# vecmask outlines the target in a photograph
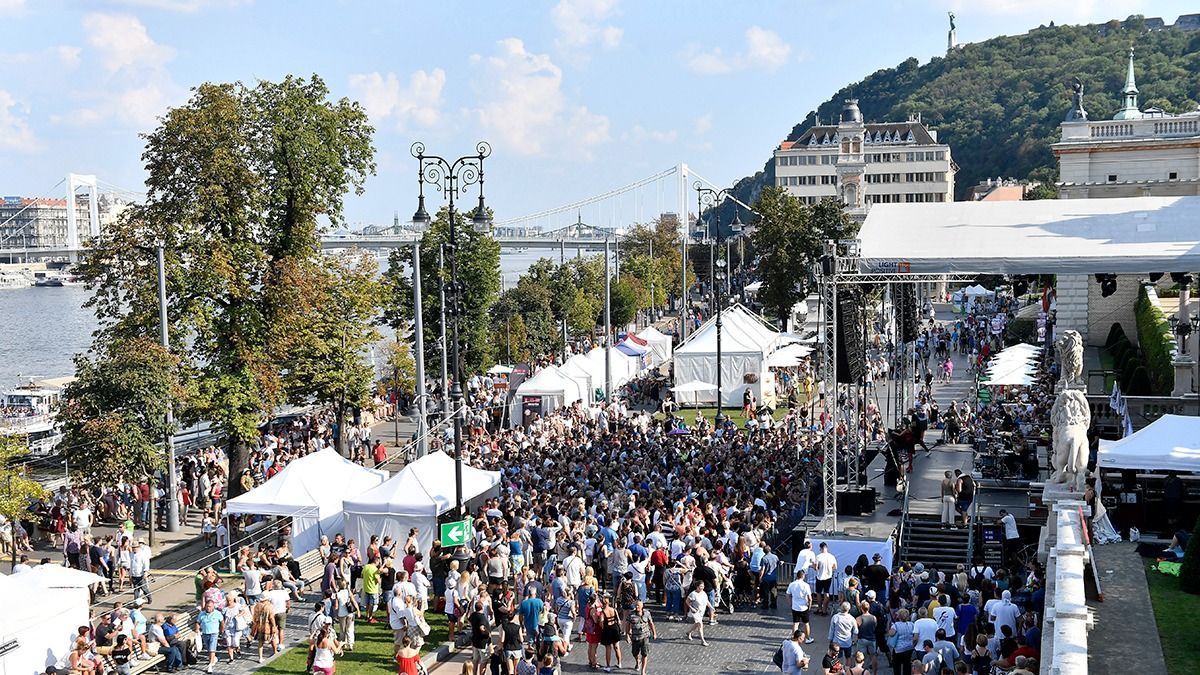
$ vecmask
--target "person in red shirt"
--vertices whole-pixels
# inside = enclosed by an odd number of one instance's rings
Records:
[[[387,458],[386,448],[385,447],[381,440],[378,439],[372,450],[372,456],[376,466],[383,464]]]

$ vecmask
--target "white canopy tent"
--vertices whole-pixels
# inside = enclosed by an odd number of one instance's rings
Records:
[[[88,625],[91,619],[89,608],[89,586],[105,580],[98,575],[53,564],[35,566],[28,571],[14,575],[0,575],[0,594],[9,610],[0,614],[0,645],[16,641],[16,649],[0,656],[0,675],[22,675],[45,672],[47,666],[69,666],[69,656],[78,627]]]
[[[615,347],[609,347],[609,366],[611,374],[611,383],[614,390],[622,386],[636,375],[642,368],[641,358],[628,355]],[[593,384],[595,389],[603,390],[606,382],[605,373],[605,353],[603,348],[597,347],[585,354],[591,363],[590,369],[593,374]]]
[[[1038,346],[1026,344],[1018,344],[1004,349],[995,355],[990,361],[986,370],[987,380],[984,384],[994,386],[1006,385],[1025,386],[1033,384],[1037,369],[1037,364],[1042,348]]]
[[[656,367],[671,360],[673,351],[673,341],[671,336],[663,333],[653,326],[648,326],[637,335],[645,340],[650,348],[650,365]]]
[[[410,528],[417,527],[420,551],[427,551],[437,535],[437,517],[454,509],[456,496],[455,461],[442,451],[432,452],[409,464],[394,477],[369,491],[343,502],[346,535],[362,542],[368,541],[371,535],[390,536],[397,541],[405,541]],[[462,468],[462,495],[464,504],[472,511],[483,500],[497,496],[501,477],[499,472],[486,471],[464,464]]]
[[[812,347],[806,346],[802,344],[793,342],[794,343],[784,345],[769,355],[767,361],[767,366],[775,368],[780,367],[793,367],[799,365],[814,351]]]
[[[1200,472],[1200,417],[1173,415],[1168,414],[1161,417],[1149,425],[1117,441],[1100,440],[1097,464],[1101,469],[1127,469],[1147,471],[1163,471]]]
[[[590,403],[594,397],[595,384],[593,378],[593,374],[590,369],[590,362],[585,354],[576,354],[569,359],[561,366],[561,370],[570,377],[576,380],[579,385],[582,399],[585,403]]]
[[[551,365],[543,368],[531,378],[526,380],[519,385],[510,403],[510,424],[515,427],[525,423],[523,411],[527,408],[539,411],[543,414],[568,406],[577,401],[587,400],[580,381],[574,378],[556,366]]]
[[[739,303],[722,313],[721,346],[721,398],[724,406],[740,406],[744,392],[748,387],[759,401],[774,399],[774,381],[767,365],[767,358],[779,345],[779,334]],[[716,318],[714,317],[697,329],[674,353],[676,381],[685,382],[692,380],[707,382],[717,382],[716,339]],[[715,402],[717,393],[713,391],[681,395],[680,403]]]
[[[860,231],[859,266],[862,272],[873,272],[1039,274],[1145,273],[1150,271],[1200,269],[1200,196],[986,202],[958,202],[907,204],[879,204],[872,207]]]
[[[335,534],[342,528],[342,503],[344,499],[357,496],[387,480],[388,472],[366,468],[343,457],[330,447],[289,462],[278,474],[256,488],[227,502],[227,510],[230,515],[245,514],[292,517],[292,548],[296,556],[318,547],[320,534]]]

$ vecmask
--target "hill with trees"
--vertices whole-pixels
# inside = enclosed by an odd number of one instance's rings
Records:
[[[1091,119],[1109,119],[1119,109],[1130,45],[1136,49],[1136,73],[1141,105],[1178,113],[1196,110],[1200,96],[1200,32],[1171,28],[1150,30],[1143,16],[1133,16],[1126,20],[1087,25],[1042,26],[1022,35],[1004,36],[965,45],[921,65],[915,57],[876,72],[837,91],[791,130],[785,140],[795,140],[819,121],[836,121],[846,98],[856,97],[865,120],[870,122],[903,121],[911,114],[920,114],[927,125],[937,129],[939,140],[948,143],[960,169],[955,181],[958,198],[982,179],[998,176],[1053,181],[1058,175],[1050,145],[1059,138],[1058,127],[1070,107],[1071,91],[1067,83],[1077,76],[1085,86],[1084,105]],[[769,160],[763,170],[740,180],[735,186],[740,200],[752,204],[764,186],[774,184],[774,164]]]

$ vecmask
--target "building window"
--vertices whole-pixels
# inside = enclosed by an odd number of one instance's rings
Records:
[[[1109,174],[1107,178],[1107,181],[1111,183],[1115,183],[1117,180],[1117,175],[1115,174]]]
[[[1176,180],[1178,176],[1177,172],[1171,172],[1170,171],[1168,180]]]

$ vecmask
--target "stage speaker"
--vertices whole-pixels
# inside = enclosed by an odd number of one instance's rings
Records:
[[[794,559],[804,547],[804,543],[807,537],[807,528],[801,525],[797,525],[792,529],[791,536],[791,556]]]
[[[852,384],[860,382],[864,375],[865,368],[864,347],[862,336],[862,321],[861,300],[859,294],[847,292],[839,297],[836,328],[837,348],[836,382],[846,384]]]
[[[869,515],[873,513],[876,507],[877,491],[874,487],[865,487],[860,489],[861,500],[860,503],[860,510],[862,515]]]
[[[916,340],[919,329],[918,311],[915,288],[913,284],[904,283],[892,285],[896,292],[893,296],[895,318],[899,336],[899,341],[903,343],[909,343]]]

